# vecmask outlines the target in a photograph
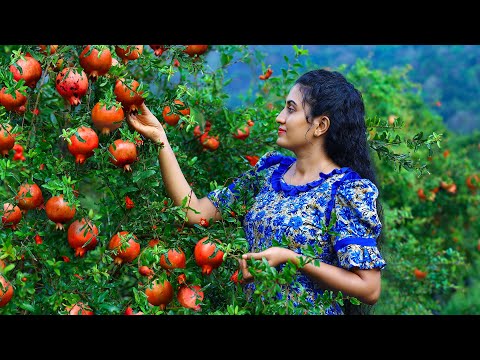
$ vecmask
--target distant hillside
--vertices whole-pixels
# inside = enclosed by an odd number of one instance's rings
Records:
[[[335,68],[342,64],[351,65],[359,58],[369,58],[373,67],[387,71],[394,67],[403,67],[409,63],[412,67],[408,77],[414,82],[422,85],[422,94],[426,102],[443,117],[445,124],[453,131],[460,133],[467,133],[480,128],[480,46],[476,45],[307,45],[303,47],[309,50],[310,60],[319,66]],[[232,96],[244,92],[252,81],[257,79],[262,69],[253,69],[247,64],[239,63],[232,67],[230,74],[234,80],[229,86]],[[266,54],[265,64],[270,66],[278,73],[284,64],[283,55],[293,58],[294,52],[291,45],[253,45],[251,49],[256,49]],[[238,105],[240,100],[233,98],[232,104]]]

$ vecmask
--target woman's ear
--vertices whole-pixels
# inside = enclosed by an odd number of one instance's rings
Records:
[[[326,133],[330,125],[330,120],[328,116],[323,115],[314,120],[314,122],[316,125],[314,133],[315,136],[321,136],[321,135]]]

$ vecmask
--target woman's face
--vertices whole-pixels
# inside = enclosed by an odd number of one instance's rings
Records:
[[[276,121],[279,125],[277,143],[281,147],[294,151],[306,146],[310,144],[313,136],[313,131],[308,132],[311,127],[311,124],[307,122],[306,116],[308,108],[306,110],[302,104],[302,95],[299,89],[299,85],[292,86],[292,88],[286,98],[285,106],[277,116]]]

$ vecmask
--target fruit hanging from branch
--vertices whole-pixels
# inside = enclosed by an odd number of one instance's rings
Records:
[[[63,194],[51,197],[45,204],[45,209],[47,217],[56,224],[56,230],[64,230],[64,224],[68,222],[74,218],[76,211],[75,206],[70,206],[64,199],[64,195]]]
[[[111,155],[109,158],[110,162],[116,166],[123,168],[127,172],[131,172],[134,170],[129,166],[137,160],[137,155],[136,144],[127,140],[117,139],[114,143],[109,146],[108,150]]]
[[[145,291],[146,297],[147,295],[147,300],[150,304],[155,306],[159,306],[161,310],[165,310],[166,306],[173,300],[174,293],[173,292],[173,288],[171,284],[167,279],[162,282],[154,281],[151,287],[147,288]]]
[[[18,81],[21,79],[25,79],[25,85],[33,89],[36,85],[42,74],[42,69],[40,63],[28,52],[24,57],[24,59],[20,58],[15,64],[10,65],[10,71],[12,72],[14,80]]]
[[[115,84],[114,91],[115,96],[116,94],[116,100],[122,104],[125,113],[130,113],[134,114],[138,112],[138,107],[144,102],[144,98],[142,97],[143,91],[137,91],[137,89],[140,85],[138,81],[134,80],[130,82],[122,79],[118,79]]]
[[[154,51],[155,56],[160,56],[162,55],[165,50],[166,52],[166,47],[163,45],[149,45]]]
[[[200,286],[196,285],[187,285],[183,284],[185,285],[181,285],[177,293],[177,299],[181,306],[197,311],[201,311],[201,307],[200,303],[204,300],[204,292],[202,291]]]
[[[96,129],[100,130],[103,135],[109,135],[111,131],[115,130],[121,127],[123,122],[125,118],[124,112],[121,106],[113,106],[107,109],[107,105],[99,102],[93,107],[92,111],[91,116],[93,124]]]
[[[180,117],[169,105],[165,106],[163,110],[162,115],[166,123],[172,126],[176,125],[180,119]],[[186,107],[184,103],[180,100],[175,98],[174,102],[179,108],[178,113],[179,111],[182,115],[186,116],[190,114],[190,108]]]
[[[89,87],[88,78],[86,74],[83,70],[79,73],[75,68],[71,67],[67,67],[58,74],[56,78],[56,90],[71,106],[75,107],[81,103],[81,99],[86,93]]]
[[[2,220],[3,226],[6,228],[10,228],[14,230],[16,230],[17,226],[16,225],[20,222],[22,218],[22,214],[21,209],[17,206],[13,204],[9,203],[4,203],[3,205]]]
[[[20,92],[19,90],[15,90],[15,97],[11,94],[7,93],[7,88],[3,87],[0,91],[0,105],[3,105],[7,111],[14,111],[18,113],[24,113],[26,109],[25,110],[25,105],[27,101],[27,97]]]
[[[0,275],[0,308],[4,307],[5,306],[9,303],[12,298],[14,294],[14,292],[12,284],[1,274]]]
[[[168,270],[178,268],[185,268],[186,264],[186,258],[185,254],[182,249],[169,249],[167,252],[161,255],[159,263],[162,268]]]
[[[94,315],[93,311],[88,304],[84,304],[83,302],[79,302],[65,309],[68,311],[68,315]]]
[[[205,53],[208,49],[208,45],[187,45],[186,49],[183,51],[191,57],[197,57]]]
[[[131,60],[135,60],[139,58],[143,51],[143,45],[131,45],[127,46],[124,50],[122,47],[118,46],[115,46],[115,51],[117,55],[121,58],[123,63],[126,64]]]
[[[31,210],[37,208],[44,208],[44,200],[42,192],[39,186],[35,183],[23,183],[19,188],[15,199],[19,208],[25,211]]]
[[[9,155],[9,151],[14,147],[15,143],[15,138],[13,134],[11,132],[12,127],[8,123],[4,128],[0,123],[0,154],[4,156],[4,157],[8,157]]]
[[[69,151],[75,158],[75,162],[79,164],[85,163],[86,159],[94,155],[94,149],[98,148],[99,144],[99,140],[98,136],[95,131],[91,128],[83,126],[78,128],[75,134],[70,137],[70,142],[67,146]]]
[[[196,244],[194,250],[194,255],[195,261],[199,267],[200,266],[202,270],[202,274],[208,275],[213,271],[211,270],[218,268],[222,264],[224,252],[218,249],[216,243],[208,240],[208,236],[199,240]]]
[[[116,255],[113,255],[115,263],[119,265],[127,262],[129,263],[133,261],[140,253],[140,244],[136,242],[137,238],[133,233],[125,246],[125,240],[129,237],[130,233],[126,231],[121,231],[112,236],[108,246],[108,250],[117,250]]]
[[[112,58],[111,53],[109,49],[105,49],[101,50],[94,49],[90,51],[90,45],[87,45],[80,54],[79,59],[80,64],[89,78],[94,82],[99,78],[97,77],[107,74],[110,69],[112,65]]]
[[[83,257],[87,251],[92,250],[97,246],[97,236],[99,232],[97,227],[89,220],[82,218],[81,220],[77,220],[71,223],[68,229],[67,237],[69,245],[75,250],[75,256],[79,257]]]

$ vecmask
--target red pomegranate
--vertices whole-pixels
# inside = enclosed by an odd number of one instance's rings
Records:
[[[69,206],[67,202],[64,199],[64,195],[62,194],[60,195],[51,197],[45,204],[45,209],[47,217],[52,221],[56,223],[56,229],[60,230],[64,230],[64,224],[73,219],[75,215],[76,211],[75,206]]]
[[[143,312],[140,311],[136,313],[133,311],[133,307],[132,309],[129,305],[125,310],[124,315],[133,315],[131,316],[138,315],[143,315]]]
[[[219,147],[220,143],[218,139],[218,136],[214,137],[209,135],[207,135],[206,138],[201,141],[202,145],[205,150],[214,151]],[[203,135],[200,137],[201,140],[203,136]],[[204,135],[207,134],[207,133],[204,134]]]
[[[18,192],[15,198],[17,202],[19,208],[25,211],[30,210],[36,208],[43,208],[44,199],[40,187],[34,183],[30,184],[28,183],[24,183],[19,187]]]
[[[93,149],[98,148],[99,144],[99,139],[97,134],[93,129],[88,127],[83,126],[78,128],[76,133],[70,137],[71,144],[68,144],[68,151],[75,157],[75,162],[79,164],[83,164],[86,160],[88,158],[94,155]]]
[[[74,67],[66,67],[57,75],[56,80],[56,88],[58,92],[65,100],[69,101],[71,106],[76,106],[81,103],[81,99],[86,93],[88,89],[88,79],[86,74],[83,70],[79,74]]]
[[[122,49],[121,47],[117,46],[115,46],[115,51],[117,55],[121,58],[124,64],[125,64],[130,60],[135,60],[139,58],[143,51],[143,45],[131,45],[126,47],[126,49]]]
[[[233,134],[233,137],[238,138],[236,139],[244,140],[249,136],[250,132],[250,127],[248,126],[244,126],[242,130],[242,128],[238,128],[236,132],[236,133]]]
[[[479,175],[475,174],[471,174],[473,175],[469,175],[466,179],[466,184],[469,189],[473,192],[475,192],[478,187],[480,187],[480,179]],[[1,141],[1,135],[0,137],[0,143]],[[1,144],[0,146],[1,148]]]
[[[167,279],[162,283],[157,283],[157,281],[154,281],[151,288],[146,288],[145,293],[147,296],[147,301],[152,305],[159,306],[161,310],[164,310],[169,303],[173,300],[173,288],[171,284]]]
[[[24,59],[19,59],[16,63],[21,70],[18,69],[14,64],[10,65],[10,70],[13,74],[14,80],[19,81],[20,79],[24,79],[26,85],[33,89],[36,85],[42,74],[42,69],[40,63],[28,52],[24,57]]]
[[[0,260],[0,270],[3,270],[6,266],[5,262],[1,259]]]
[[[170,269],[179,268],[185,268],[186,264],[186,257],[184,253],[181,249],[170,249],[165,253],[167,254],[162,254],[159,261],[161,267],[168,270]]]
[[[84,218],[80,219],[82,220],[77,220],[71,223],[68,229],[67,236],[69,245],[75,250],[75,256],[82,257],[84,256],[86,252],[95,248],[97,244],[97,236],[99,232],[97,227],[89,219],[88,221]]]
[[[199,240],[195,246],[194,251],[194,255],[196,263],[200,266],[202,270],[202,274],[209,275],[213,269],[218,268],[222,264],[224,252],[220,250],[217,250],[217,247],[214,242],[208,242],[208,236]],[[216,252],[215,256],[211,256]]]
[[[154,275],[154,271],[147,266],[143,265],[138,268],[139,272],[142,276],[146,276],[149,277]]]
[[[183,307],[192,309],[196,311],[201,310],[200,302],[204,300],[204,294],[200,286],[196,285],[191,286],[187,285],[181,285],[177,293],[177,300]]]
[[[133,233],[131,238],[128,241],[128,246],[124,245],[126,241],[121,239],[126,239],[130,233],[126,231],[122,231],[115,234],[111,239],[107,248],[111,250],[119,248],[116,255],[114,255],[115,259],[114,258],[115,263],[119,265],[126,262],[132,262],[140,253],[140,244],[136,242],[137,238]]]
[[[79,302],[65,309],[69,312],[68,315],[94,315],[94,313],[90,307],[89,308],[89,305]]]
[[[121,106],[118,107],[114,106],[108,109],[106,105],[99,102],[93,107],[91,115],[92,121],[95,127],[102,132],[101,133],[105,135],[109,135],[111,131],[120,128],[125,117],[124,112]]]
[[[17,226],[16,226],[20,221],[22,217],[22,213],[20,208],[17,206],[13,204],[9,203],[4,203],[3,205],[2,220],[3,226],[6,228],[11,228],[16,231]]]
[[[136,90],[140,85],[138,81],[134,80],[131,81],[130,84],[125,84],[124,81],[119,79],[117,80],[115,85],[114,92],[117,101],[121,102],[125,112],[130,113],[138,113],[138,106],[144,102],[144,98],[142,97],[143,91],[136,92]]]
[[[90,45],[87,45],[80,54],[79,59],[80,64],[84,70],[88,77],[90,79],[95,82],[99,76],[105,75],[110,69],[112,65],[112,58],[111,53],[109,49],[104,49],[100,51],[96,49],[90,50]]]
[[[1,273],[0,276],[0,308],[6,306],[9,302],[13,296],[14,294],[13,286],[11,284]]]
[[[167,48],[163,45],[148,45],[154,50],[154,54],[157,56],[161,56],[166,49]]]
[[[183,51],[186,53],[190,56],[192,57],[197,56],[204,54],[207,50],[208,49],[208,45],[187,45],[186,49]]]
[[[131,172],[132,170],[130,164],[134,163],[137,159],[137,152],[135,143],[120,139],[116,139],[112,145],[110,145],[108,150],[112,155],[114,157],[110,157],[110,162],[118,167],[123,167],[124,171]]]
[[[172,126],[175,126],[178,122],[180,118],[180,116],[176,113],[172,111],[171,107],[167,105],[168,106],[165,106],[163,110],[162,115],[166,123]],[[190,114],[190,110],[187,106],[186,108],[185,105],[181,100],[175,98],[174,103],[177,104],[182,109],[177,111],[186,116]]]
[[[6,94],[7,87],[3,87],[0,91],[0,105],[3,105],[7,111],[15,111],[20,113],[25,112],[25,105],[27,101],[27,97],[22,94],[17,90],[15,90],[15,99],[12,94]]]
[[[45,55],[51,55],[57,52],[58,45],[48,45],[48,53],[47,50],[47,45],[38,45],[40,49],[40,52]]]
[[[11,125],[7,124],[4,128],[0,123],[0,154],[4,156],[4,157],[8,157],[9,153],[10,150],[14,147],[15,143],[15,139],[14,135],[10,132],[12,128]]]
[[[23,154],[23,150],[24,152],[23,146],[19,144],[15,144],[12,149],[16,152],[15,153],[13,156],[12,160],[17,161],[25,161],[26,159],[24,155]]]

